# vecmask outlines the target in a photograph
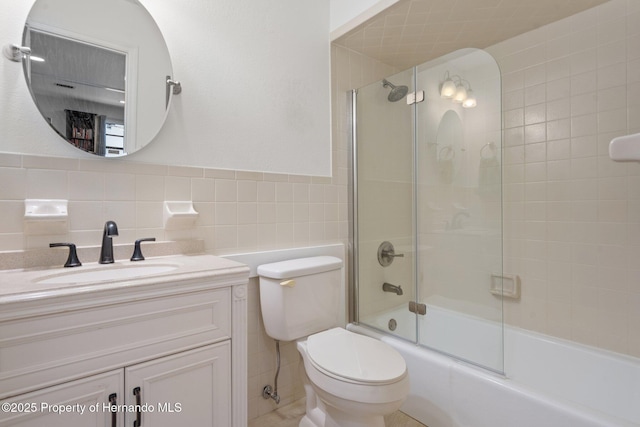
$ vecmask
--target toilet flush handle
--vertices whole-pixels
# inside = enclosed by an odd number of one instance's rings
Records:
[[[282,286],[293,287],[295,286],[295,280],[291,279],[292,280],[287,280],[280,282],[281,287]]]

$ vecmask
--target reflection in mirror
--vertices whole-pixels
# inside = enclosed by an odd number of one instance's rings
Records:
[[[76,148],[104,157],[117,157],[133,153],[143,147],[155,137],[165,121],[169,103],[167,97],[172,87],[166,83],[173,74],[168,50],[163,37],[153,18],[137,0],[36,0],[26,21],[22,44],[32,50],[23,61],[25,77],[35,103],[45,119],[59,135]]]
[[[30,29],[25,36],[31,49],[30,61],[26,62],[26,76],[29,81],[33,97],[41,113],[53,128],[72,145],[87,152],[109,157],[124,155],[125,83],[126,55],[112,50],[39,31]]]
[[[457,112],[453,110],[448,110],[443,116],[439,124],[437,132],[438,161],[441,183],[446,184],[452,184],[456,177],[459,167],[457,167],[460,163],[460,156],[465,153],[464,145],[463,124]]]

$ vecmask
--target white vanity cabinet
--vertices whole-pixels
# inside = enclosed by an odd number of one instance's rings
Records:
[[[184,425],[204,427],[245,427],[247,422],[246,405],[246,285],[249,270],[243,265],[216,257],[203,255],[201,260],[209,266],[204,270],[197,268],[194,258],[189,260],[193,265],[184,272],[174,271],[168,278],[164,276],[74,287],[65,287],[29,293],[0,295],[0,398],[3,405],[0,415],[0,426],[157,427]]]
[[[96,375],[78,380],[68,382],[1,401],[3,405],[0,415],[0,426],[25,427],[61,426],[68,427],[110,427],[114,425],[122,425],[122,418],[120,414],[103,411],[103,404],[124,395],[124,371],[118,370]],[[89,407],[96,408],[90,411]],[[85,407],[84,411],[78,410]]]
[[[181,425],[191,426],[231,426],[231,349],[228,341],[220,344],[216,344],[154,360],[125,368],[125,387],[126,399],[132,405],[140,405],[141,412],[125,412],[125,426],[138,426],[173,427]]]
[[[0,426],[31,427],[83,427],[92,426],[101,427],[136,426],[173,427],[177,425],[231,426],[231,351],[229,341],[198,348],[127,367],[50,387],[2,401],[9,405],[0,422]]]

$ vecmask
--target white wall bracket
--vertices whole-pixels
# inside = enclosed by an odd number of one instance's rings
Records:
[[[20,62],[23,57],[31,55],[31,50],[29,47],[14,45],[16,44],[8,44],[3,47],[3,53],[6,58],[14,62]]]
[[[490,293],[497,296],[510,299],[519,299],[521,292],[521,281],[519,275],[495,274],[491,274],[491,286]]]
[[[66,234],[68,230],[68,201],[59,199],[25,199],[24,229],[26,235],[47,235]]]
[[[164,204],[163,214],[164,228],[167,230],[175,230],[192,228],[199,215],[197,211],[194,209],[192,201],[165,201]]]
[[[425,98],[424,91],[418,91],[410,93],[406,96],[406,101],[407,105],[410,105],[418,103],[423,102]]]
[[[612,160],[617,161],[640,161],[640,133],[639,133],[617,137],[611,140],[609,147],[609,155]]]

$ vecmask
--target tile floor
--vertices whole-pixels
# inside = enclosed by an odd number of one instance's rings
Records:
[[[304,414],[305,410],[305,400],[304,398],[282,407],[277,410],[257,418],[249,421],[248,427],[297,427],[300,420]],[[427,427],[403,413],[398,411],[386,417],[385,416],[386,427]]]

